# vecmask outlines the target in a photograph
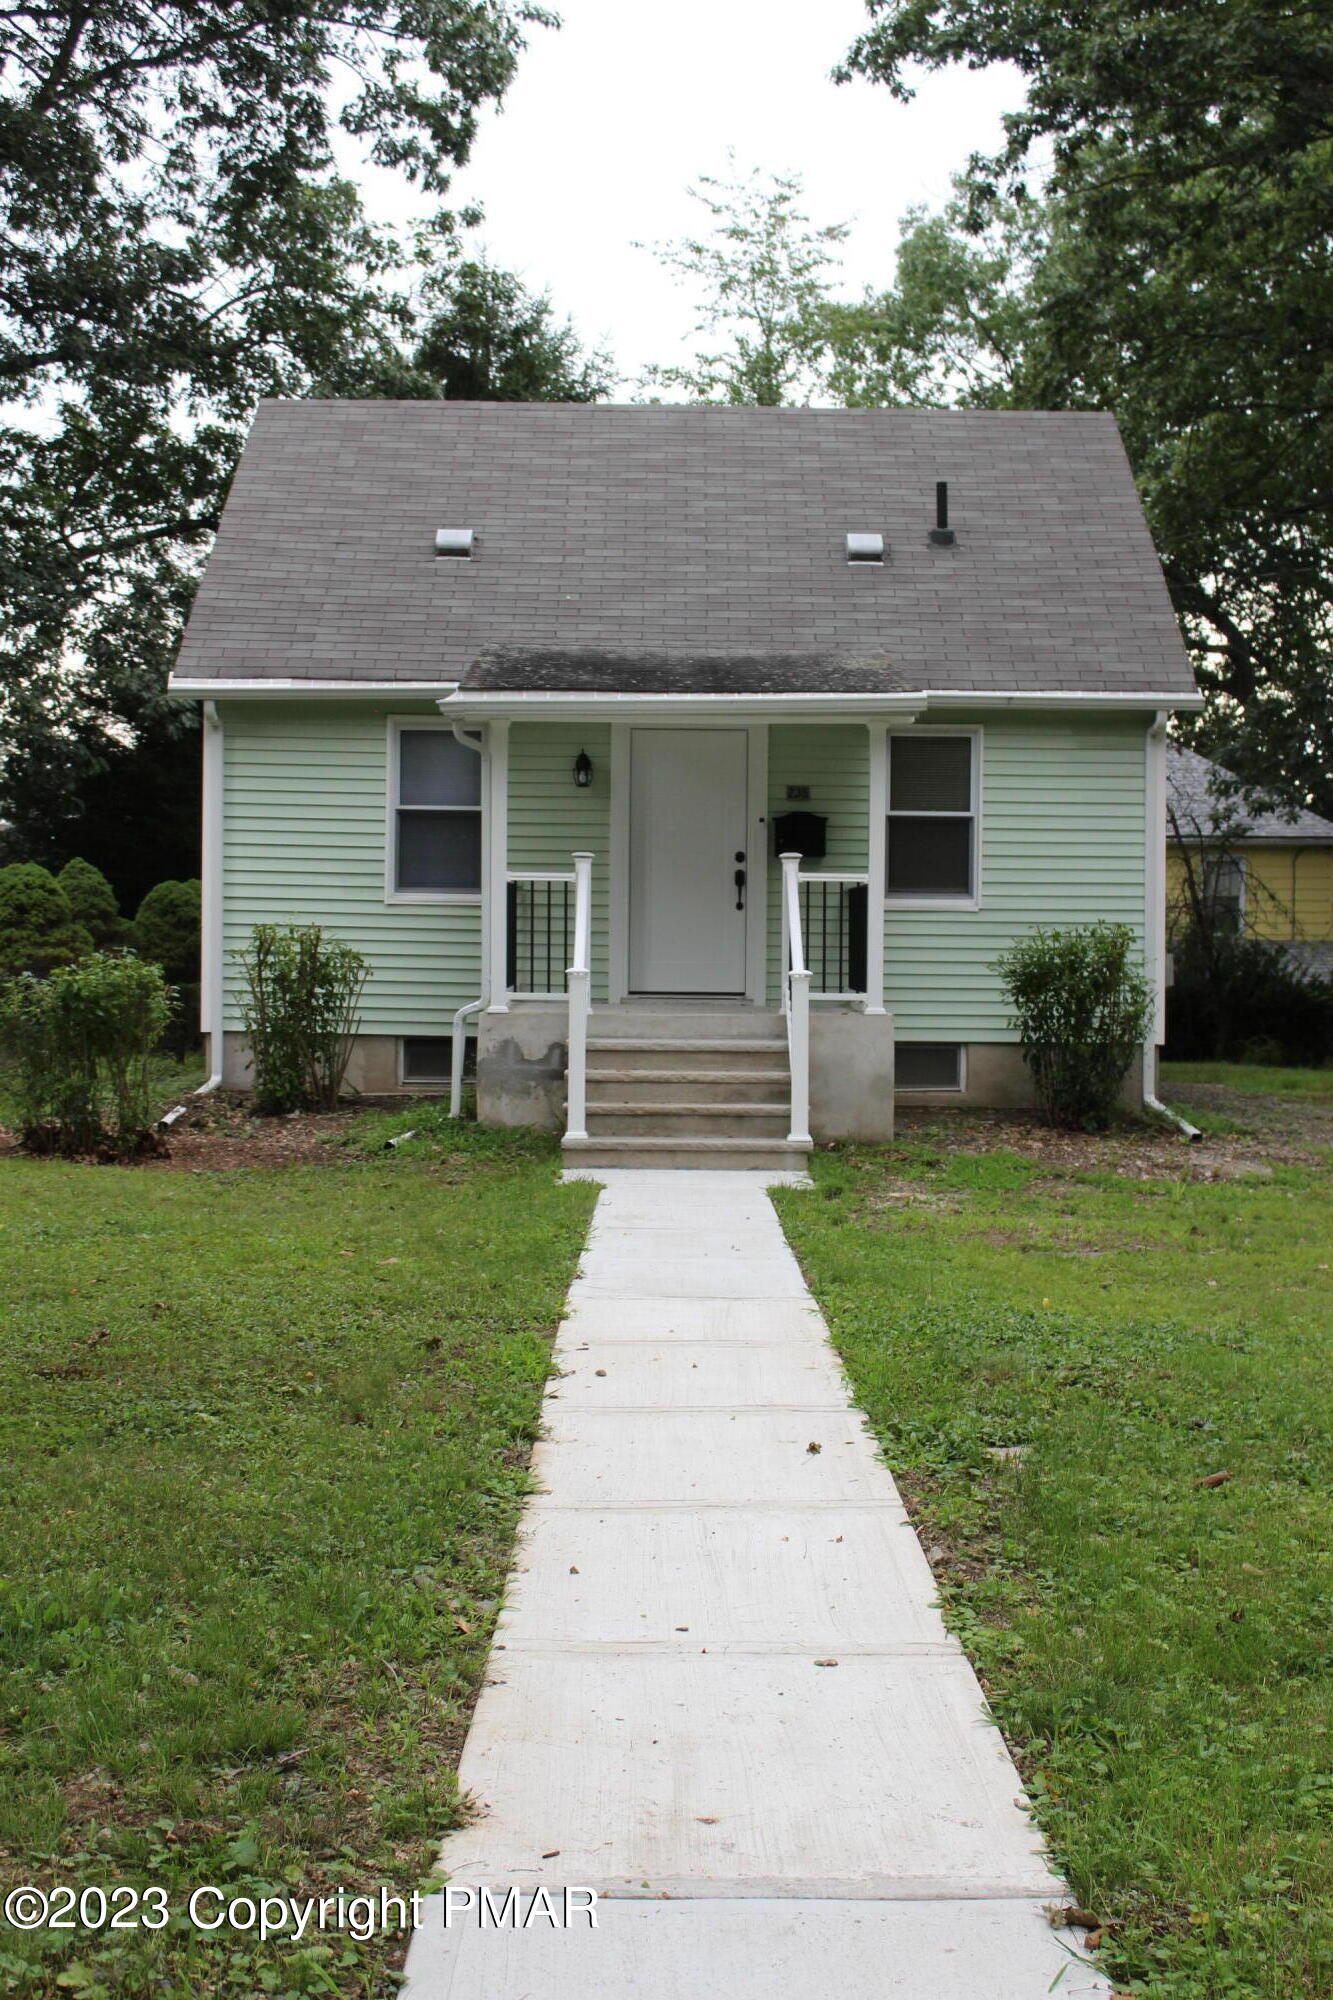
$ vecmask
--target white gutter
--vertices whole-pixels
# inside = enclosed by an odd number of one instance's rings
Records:
[[[451,1068],[449,1116],[455,1119],[461,1116],[462,1092],[466,1050],[466,1022],[469,1016],[479,1014],[488,1003],[490,982],[483,962],[483,993],[475,1000],[464,1004],[453,1016],[451,1032]],[[461,721],[454,721],[451,733],[461,745],[479,756],[483,756],[483,741],[466,733]],[[482,939],[484,955],[487,928],[483,914]],[[483,811],[483,824],[488,816]]]
[[[630,720],[639,717],[673,721],[707,720],[736,715],[764,720],[795,715],[805,720],[842,719],[851,716],[883,715],[912,721],[923,705],[920,696],[901,694],[785,694],[735,695],[590,693],[534,691],[530,692],[461,690],[437,703],[442,713],[472,722],[515,719]]]
[[[699,695],[691,693],[630,694],[624,692],[532,691],[464,689],[458,681],[337,680],[314,677],[270,677],[194,678],[171,676],[168,683],[168,695],[178,699],[288,700],[294,697],[356,700],[398,696],[475,707],[479,717],[536,710],[557,713],[578,711],[577,720],[613,707],[677,713],[692,707],[708,716],[729,709],[767,714],[776,711],[806,714],[820,710],[837,715],[918,710],[924,705],[970,709],[1103,710],[1147,709],[1185,712],[1203,708],[1201,694],[1145,693],[934,689],[864,694],[792,693]]]
[[[1192,1144],[1201,1141],[1201,1131],[1163,1102],[1149,1087],[1149,1077],[1154,1077],[1157,1050],[1165,1037],[1165,930],[1166,908],[1166,737],[1168,714],[1164,709],[1156,714],[1145,738],[1145,965],[1153,991],[1153,1011],[1149,1035],[1142,1048],[1142,1102],[1145,1109],[1174,1124]]]
[[[1205,699],[1199,693],[1173,694],[1147,691],[1140,693],[1096,691],[1082,693],[1062,691],[967,691],[924,689],[917,698],[931,707],[949,707],[969,709],[1018,708],[1053,711],[1069,709],[1080,711],[1150,709],[1161,712],[1201,710]]]
[[[412,681],[340,680],[313,678],[240,677],[234,678],[189,678],[169,676],[167,691],[170,697],[185,700],[201,699],[288,700],[294,696],[339,699],[375,699],[395,695],[432,701],[451,692],[459,685],[453,680]]]
[[[194,1095],[203,1096],[214,1092],[223,1081],[224,941],[223,870],[224,728],[215,703],[211,699],[203,704],[203,747],[202,908],[201,943],[201,1029],[209,1035],[210,1075]]]

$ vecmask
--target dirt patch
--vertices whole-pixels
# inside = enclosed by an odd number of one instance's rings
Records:
[[[186,1117],[161,1136],[151,1155],[121,1164],[154,1171],[211,1172],[303,1165],[318,1162],[335,1165],[343,1158],[342,1143],[350,1125],[369,1107],[362,1101],[331,1114],[297,1114],[276,1118],[256,1117],[246,1098],[220,1094],[187,1105]],[[0,1157],[19,1151],[14,1134],[0,1131]]]
[[[1198,1144],[1172,1130],[1138,1123],[1100,1134],[1051,1130],[1028,1111],[900,1111],[897,1130],[901,1138],[924,1140],[955,1153],[984,1153],[1002,1147],[1061,1180],[1070,1173],[1106,1173],[1139,1180],[1190,1178],[1220,1180],[1268,1177],[1275,1165],[1319,1165],[1333,1146],[1333,1105],[1324,1100],[1276,1100],[1215,1085],[1192,1090],[1189,1107],[1203,1113],[1210,1111],[1243,1129],[1228,1134],[1209,1134]]]
[[[188,1106],[186,1118],[170,1130],[167,1157],[146,1164],[174,1171],[226,1171],[247,1168],[270,1168],[336,1161],[349,1126],[366,1108],[360,1104],[332,1113],[297,1113],[281,1117],[257,1117],[246,1098],[218,1095]]]

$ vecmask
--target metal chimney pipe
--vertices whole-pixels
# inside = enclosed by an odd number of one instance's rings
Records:
[[[928,541],[931,546],[940,547],[948,547],[954,545],[956,538],[954,532],[948,525],[948,487],[946,481],[941,480],[936,482],[936,525],[928,531]]]

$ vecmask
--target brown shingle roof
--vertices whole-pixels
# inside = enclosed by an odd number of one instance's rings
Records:
[[[1119,437],[1109,416],[1085,413],[867,411],[309,401],[262,404],[238,470],[177,663],[180,678],[454,681],[484,655],[649,657],[656,661],[820,657],[845,674],[876,670],[895,688],[1192,694],[1194,684]],[[929,547],[936,479],[948,480],[954,548]],[[435,557],[434,534],[443,525],[475,529],[474,558]],[[846,562],[847,533],[883,532],[884,566]]]

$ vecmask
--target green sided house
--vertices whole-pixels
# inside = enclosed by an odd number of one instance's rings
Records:
[[[357,946],[372,966],[349,1080],[368,1094],[446,1086],[473,1041],[480,1117],[561,1127],[568,1152],[589,1164],[792,1164],[815,1138],[888,1136],[900,1102],[1021,1105],[1029,1087],[992,962],[1026,931],[1104,918],[1132,925],[1161,995],[1165,890],[1164,739],[1169,712],[1199,701],[1115,424],[1101,415],[318,401],[264,404],[243,454],[172,682],[205,713],[205,1019],[215,1076],[234,1086],[248,1078],[237,957],[256,922],[317,922]],[[1160,1021],[1132,1087],[1151,1093]]]

